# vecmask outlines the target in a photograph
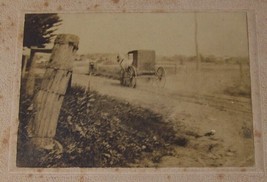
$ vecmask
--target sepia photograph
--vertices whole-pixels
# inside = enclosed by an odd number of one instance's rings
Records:
[[[17,131],[16,167],[21,168],[165,168],[196,167],[200,168],[217,167],[255,167],[255,159],[251,91],[248,27],[247,12],[197,11],[171,13],[28,13],[24,14],[23,48],[22,46],[19,112],[19,125]]]

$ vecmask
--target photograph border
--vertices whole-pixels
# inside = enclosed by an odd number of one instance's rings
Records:
[[[103,1],[96,3],[83,1],[79,4],[68,1],[61,2],[43,1],[38,2],[22,0],[23,1],[13,1],[18,3],[12,7],[7,1],[4,7],[7,11],[1,15],[1,18],[7,19],[7,23],[12,24],[15,30],[10,31],[8,26],[3,28],[3,34],[11,39],[7,42],[9,49],[5,49],[3,53],[7,60],[12,60],[11,63],[1,63],[2,65],[9,64],[8,69],[0,74],[11,77],[11,83],[8,83],[8,79],[0,79],[1,82],[11,85],[9,87],[0,89],[6,90],[6,95],[3,94],[2,103],[6,109],[0,110],[1,116],[4,115],[5,120],[1,120],[1,140],[6,142],[0,142],[6,149],[0,153],[0,177],[7,178],[11,181],[21,179],[21,181],[41,181],[51,178],[64,181],[66,180],[71,181],[91,179],[102,181],[109,179],[124,181],[140,181],[144,180],[159,181],[167,179],[171,181],[177,179],[188,181],[199,179],[210,181],[222,179],[233,181],[244,179],[255,181],[255,179],[264,180],[266,173],[266,143],[264,132],[266,115],[266,94],[264,94],[264,88],[266,88],[266,82],[262,83],[267,76],[263,70],[267,65],[262,63],[266,57],[266,53],[259,52],[267,49],[266,42],[262,42],[267,38],[267,29],[263,25],[262,21],[267,15],[267,13],[261,12],[267,9],[267,2],[241,1],[236,0],[232,1],[227,0],[223,3],[214,0],[194,1],[160,1],[161,3],[154,1],[137,2],[118,0],[108,1]],[[198,168],[193,167],[185,168],[89,168],[16,168],[16,149],[17,137],[19,104],[20,74],[22,51],[22,45],[24,14],[27,13],[128,13],[163,13],[186,12],[193,12],[191,11],[208,12],[247,12],[249,44],[249,50],[251,81],[253,117],[254,134],[255,156],[255,167],[244,167],[240,168],[236,167]],[[87,4],[86,9],[84,8],[83,4]],[[12,92],[8,91],[9,88],[12,88]],[[213,1],[214,5],[209,4]],[[265,28],[258,31],[261,27]],[[6,121],[4,125],[2,121]],[[45,6],[48,2],[48,7]]]

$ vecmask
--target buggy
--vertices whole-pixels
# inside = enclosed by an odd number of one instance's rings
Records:
[[[163,87],[164,87],[166,80],[164,67],[156,67],[156,62],[155,57],[156,59],[155,51],[151,50],[135,50],[128,52],[128,58],[131,57],[132,59],[132,63],[131,65],[124,68],[121,63],[124,61],[119,59],[118,57],[118,62],[120,62],[121,68],[121,72],[120,81],[121,85],[135,88],[137,83],[137,79],[146,77],[148,78],[152,78],[156,80],[158,86]]]

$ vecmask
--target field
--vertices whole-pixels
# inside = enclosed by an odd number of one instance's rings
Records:
[[[253,129],[250,90],[249,64],[224,63],[206,62],[201,64],[201,69],[197,70],[194,62],[190,61],[181,63],[177,62],[158,62],[157,66],[163,66],[166,71],[166,84],[164,88],[158,87],[154,78],[137,78],[137,88],[124,87],[119,84],[120,66],[114,62],[108,63],[103,62],[96,64],[94,72],[90,73],[88,61],[75,61],[70,93],[66,96],[62,108],[56,138],[63,146],[62,152],[47,153],[47,151],[38,151],[43,157],[41,161],[33,160],[27,164],[24,160],[17,162],[22,166],[63,167],[79,166],[84,167],[189,167],[252,166],[254,162]],[[18,159],[29,159],[29,156],[23,156],[23,149],[28,139],[23,137],[30,114],[27,108],[31,102],[31,98],[21,98],[21,117],[22,123],[20,127],[21,132],[19,136]],[[40,66],[36,71],[36,75],[41,79],[44,69]],[[37,81],[36,90],[41,82]]]

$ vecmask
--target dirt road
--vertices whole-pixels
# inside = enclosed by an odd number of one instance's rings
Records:
[[[92,90],[98,91],[100,94],[107,95],[126,101],[132,104],[148,108],[163,115],[167,122],[172,122],[175,127],[183,128],[191,138],[189,145],[185,148],[181,147],[176,147],[177,155],[173,156],[167,156],[162,159],[159,165],[161,167],[182,166],[186,167],[213,166],[248,166],[253,165],[254,161],[253,137],[251,103],[250,98],[232,97],[224,95],[212,95],[197,93],[197,86],[193,93],[182,92],[174,87],[175,82],[167,82],[165,88],[159,88],[153,80],[137,80],[137,88],[122,87],[119,83],[119,81],[101,77],[97,77],[77,74],[73,76],[72,85],[77,85],[90,88]],[[214,136],[202,136],[211,130],[216,132]],[[196,133],[199,137],[195,137]]]

